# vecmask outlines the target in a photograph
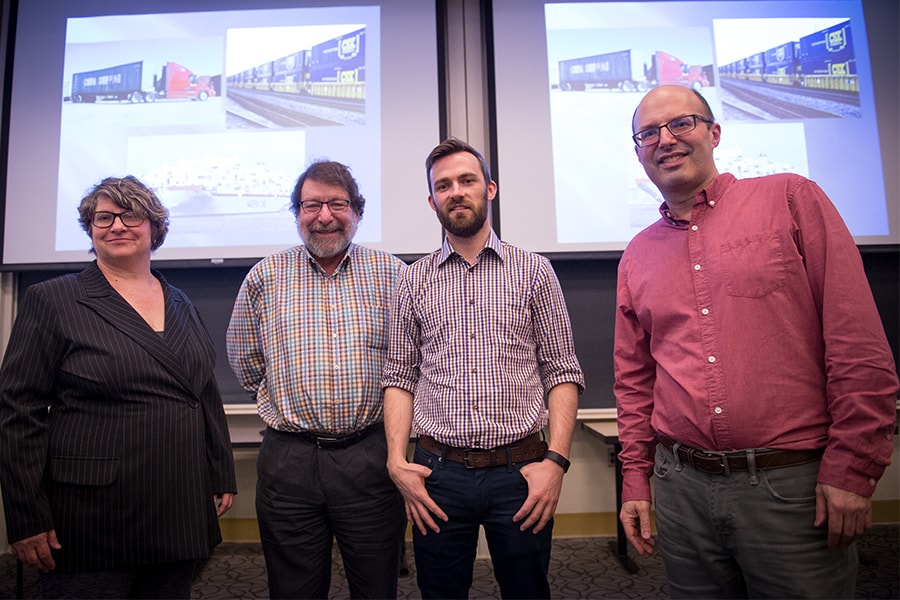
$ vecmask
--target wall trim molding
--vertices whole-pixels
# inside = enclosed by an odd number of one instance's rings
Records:
[[[554,537],[562,538],[585,537],[616,537],[616,515],[611,512],[599,512],[597,513],[577,513],[557,514],[554,518]],[[227,542],[260,542],[256,518],[224,518],[220,522],[223,538]],[[873,524],[891,524],[900,523],[900,500],[882,500],[872,502]],[[411,530],[408,526],[407,539],[412,539]]]

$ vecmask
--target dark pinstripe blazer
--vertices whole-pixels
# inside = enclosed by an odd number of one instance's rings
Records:
[[[165,296],[165,333],[156,333],[110,285],[94,263],[79,274],[62,276],[30,287],[20,308],[0,373],[0,482],[10,543],[55,527],[62,549],[54,554],[58,571],[76,572],[207,557],[211,547],[221,541],[212,495],[237,491],[226,417],[213,373],[215,356],[212,343],[193,305],[181,291],[168,285],[159,273]]]

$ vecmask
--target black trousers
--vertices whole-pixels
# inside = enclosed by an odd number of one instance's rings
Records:
[[[333,540],[337,540],[352,598],[396,598],[400,554],[406,529],[406,517],[403,499],[388,475],[386,468],[386,443],[383,427],[353,445],[338,449],[322,449],[294,434],[267,429],[259,452],[256,506],[262,544],[268,573],[270,598],[328,598],[330,585]]]

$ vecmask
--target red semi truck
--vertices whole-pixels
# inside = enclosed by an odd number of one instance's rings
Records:
[[[671,84],[683,85],[698,90],[711,85],[705,67],[688,65],[673,55],[662,51],[654,52],[650,58],[650,65],[633,63],[631,49],[603,54],[559,61],[559,87],[563,90],[583,90],[591,88],[617,89],[628,92],[633,91],[645,91],[658,85]]]
[[[203,100],[216,95],[209,76],[198,76],[187,68],[175,62],[167,62],[159,72],[147,66],[143,60],[101,69],[73,74],[71,94],[71,101],[77,103],[90,103],[105,99],[126,100],[133,103],[146,102],[153,102],[158,99],[180,99]]]

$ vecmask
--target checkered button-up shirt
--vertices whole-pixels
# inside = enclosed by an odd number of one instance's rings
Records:
[[[389,352],[382,381],[385,387],[399,387],[414,394],[413,430],[451,446],[487,448],[508,444],[542,429],[549,419],[543,398],[552,387],[565,382],[575,383],[583,391],[583,376],[574,348],[569,318],[560,285],[547,259],[500,241],[494,232],[472,266],[453,250],[448,241],[437,251],[417,261],[401,274],[391,311]]]
[[[243,388],[255,398],[261,418],[274,429],[290,431],[298,429],[341,434],[358,430],[383,420],[383,401],[380,377],[387,346],[387,322],[390,300],[398,274],[405,266],[399,259],[387,253],[351,244],[346,256],[332,275],[328,276],[301,245],[264,258],[250,270],[239,291],[227,333],[227,347],[229,362]]]

